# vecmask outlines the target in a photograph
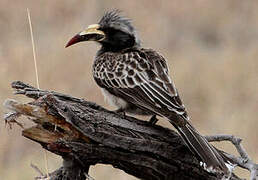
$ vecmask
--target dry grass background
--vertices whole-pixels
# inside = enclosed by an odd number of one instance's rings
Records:
[[[0,99],[1,103],[7,98],[13,98],[10,83],[15,80],[19,80],[36,85],[35,74],[26,8],[30,8],[31,13],[38,61],[40,88],[54,90],[80,97],[105,105],[98,89],[91,76],[91,65],[98,46],[93,43],[82,43],[67,49],[63,47],[73,35],[98,20],[105,11],[114,8],[122,9],[128,16],[132,18],[145,47],[151,47],[162,53],[167,59],[171,69],[173,77],[195,125],[203,134],[213,134],[220,133],[233,134],[243,138],[243,143],[253,160],[258,163],[257,142],[258,132],[257,113],[258,105],[258,2],[250,0],[195,0],[190,2],[186,0],[160,1],[148,0],[136,1],[116,0],[104,1],[82,0],[78,1],[72,0],[67,1],[61,0],[28,0],[18,1],[0,0],[0,7]],[[0,124],[0,180],[32,179],[37,174],[30,167],[31,162],[44,169],[44,153],[40,146],[22,137],[20,127],[15,127],[11,130],[5,127],[3,120]],[[127,175],[123,172],[108,166],[99,166],[90,168],[90,175],[97,179],[112,179],[131,180],[136,178]],[[49,167],[51,171],[60,166],[61,159],[49,153]],[[229,152],[234,152],[232,146],[227,143],[221,143],[217,145]],[[249,174],[244,171],[238,171],[243,177]],[[3,116],[4,109],[0,106],[0,115]],[[168,125],[164,120],[161,125]],[[25,120],[25,125],[30,124]]]

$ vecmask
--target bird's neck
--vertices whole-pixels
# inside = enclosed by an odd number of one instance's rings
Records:
[[[125,33],[122,37],[117,35],[112,37],[112,38],[105,40],[107,41],[102,41],[100,42],[101,46],[100,51],[99,49],[98,54],[101,54],[107,52],[120,52],[126,49],[138,47],[140,47],[140,41],[137,37],[126,34]]]
[[[139,44],[135,44],[132,46],[122,46],[124,45],[118,46],[111,46],[110,44],[104,45],[102,43],[102,45],[98,52],[97,51],[97,55],[100,55],[106,52],[122,52],[127,49],[132,49],[140,47],[140,45]]]

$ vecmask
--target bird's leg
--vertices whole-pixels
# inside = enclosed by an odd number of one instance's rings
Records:
[[[114,111],[114,112],[122,115],[124,119],[126,116],[126,114],[124,109],[120,108]]]
[[[155,125],[158,121],[157,117],[155,116],[157,115],[153,115],[150,119],[149,122],[151,125]]]

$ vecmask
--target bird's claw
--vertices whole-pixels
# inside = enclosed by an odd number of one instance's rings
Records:
[[[122,109],[118,109],[114,111],[116,113],[120,115],[124,118],[126,117],[126,114],[124,110]]]
[[[149,123],[151,125],[155,125],[158,121],[157,117],[155,116],[157,115],[154,115],[150,118]]]

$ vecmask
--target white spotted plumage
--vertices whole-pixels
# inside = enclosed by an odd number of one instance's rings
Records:
[[[93,75],[98,84],[108,92],[126,100],[127,100],[129,96],[134,105],[150,109],[157,114],[163,116],[161,109],[173,112],[178,115],[185,115],[186,119],[188,119],[184,106],[179,100],[175,87],[168,74],[169,70],[168,69],[165,61],[162,57],[153,51],[148,49],[141,49],[141,55],[138,50],[129,51],[122,54],[109,52],[103,54],[97,57],[95,62],[93,66]],[[143,98],[137,97],[133,97],[131,93],[126,91],[134,91],[135,87],[139,89],[134,93],[140,93]],[[152,56],[152,59],[148,58],[148,56]],[[148,103],[144,102],[148,99]]]

